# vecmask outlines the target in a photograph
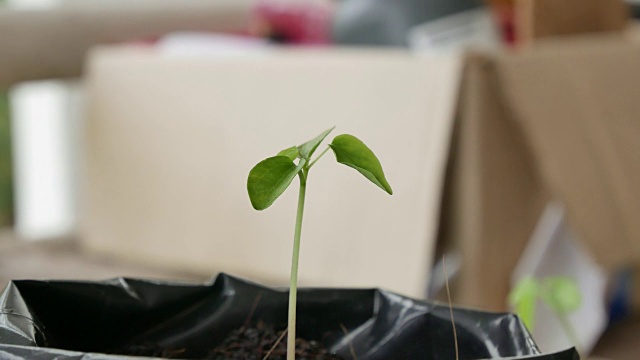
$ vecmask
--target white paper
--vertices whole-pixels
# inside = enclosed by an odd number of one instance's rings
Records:
[[[165,36],[158,41],[156,47],[163,55],[176,56],[231,56],[254,55],[265,51],[271,46],[266,40],[259,38],[254,38],[245,36],[196,32],[176,32]]]
[[[420,52],[447,51],[459,51],[471,48],[494,49],[500,47],[500,35],[490,12],[486,7],[467,11],[428,22],[412,29],[408,36],[409,44],[412,49]]]
[[[606,274],[594,261],[568,226],[565,220],[565,212],[563,207],[557,203],[548,204],[512,277],[514,286],[522,278],[530,276],[540,279],[549,276],[563,276],[571,278],[577,281],[583,300],[582,306],[568,317],[574,329],[583,351],[590,352],[605,329],[607,322],[605,303],[606,281]],[[533,334],[534,339],[543,352],[550,352],[574,346],[565,333],[553,313],[543,304],[539,302],[535,319],[536,325]]]

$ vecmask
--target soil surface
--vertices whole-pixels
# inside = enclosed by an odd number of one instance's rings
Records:
[[[287,340],[283,330],[277,331],[270,325],[260,322],[250,327],[244,326],[231,332],[222,342],[207,355],[206,360],[262,360],[269,353],[268,360],[286,360],[286,354]],[[324,345],[316,341],[308,341],[304,339],[296,339],[296,360],[344,360],[335,354],[330,354]],[[159,357],[171,359],[181,359],[186,349],[166,349],[150,344],[140,344],[128,348],[124,355]]]
[[[262,360],[272,348],[274,344],[278,343],[268,357],[269,360],[285,360],[287,343],[286,335],[281,331],[277,331],[272,327],[260,321],[257,325],[249,328],[242,327],[230,333],[228,337],[217,347],[210,353],[207,359],[218,360]],[[328,352],[322,343],[315,341],[309,341],[302,339],[296,339],[296,360],[342,360],[342,358]],[[282,336],[282,340],[278,341]]]

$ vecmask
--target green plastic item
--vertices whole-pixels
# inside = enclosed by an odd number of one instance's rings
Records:
[[[532,332],[535,328],[535,316],[538,299],[553,312],[568,337],[573,343],[580,353],[582,348],[575,331],[568,318],[571,313],[579,309],[582,304],[582,296],[579,288],[576,282],[571,278],[559,276],[551,276],[540,279],[530,278],[526,278],[519,281],[509,294],[508,300],[515,312],[522,320],[528,329]]]

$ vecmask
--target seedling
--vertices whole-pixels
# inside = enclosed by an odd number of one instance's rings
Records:
[[[348,166],[356,170],[391,196],[392,190],[386,179],[380,162],[371,150],[361,141],[352,135],[344,134],[336,136],[328,146],[317,157],[312,160],[312,156],[322,142],[334,128],[325,131],[313,139],[301,145],[291,147],[281,151],[275,156],[265,159],[252,168],[248,176],[247,189],[252,206],[257,210],[263,210],[271,206],[274,202],[288,187],[297,175],[300,182],[296,221],[295,228],[290,280],[287,349],[287,360],[295,360],[296,316],[298,265],[301,233],[307,182],[310,170],[323,155],[331,148],[334,152],[337,162]]]
[[[562,326],[563,330],[579,352],[580,354],[582,349],[574,328],[568,319],[568,315],[577,310],[582,305],[582,297],[579,288],[575,281],[569,278],[559,277],[547,277],[541,280],[530,278],[526,278],[518,282],[509,295],[509,303],[513,306],[516,313],[522,320],[527,328],[532,332],[535,327],[536,302],[540,300],[552,311]]]

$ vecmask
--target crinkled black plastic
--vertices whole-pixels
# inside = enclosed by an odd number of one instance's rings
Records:
[[[212,284],[194,285],[122,278],[98,282],[52,281],[14,281],[7,286],[0,297],[0,359],[72,360],[142,359],[138,357],[114,355],[133,344],[153,343],[167,348],[189,350],[181,355],[185,359],[202,358],[232,330],[242,326],[245,322],[263,320],[284,329],[286,325],[288,293],[286,289],[271,289],[220,273]],[[419,359],[450,360],[455,358],[453,335],[448,306],[415,300],[382,290],[324,289],[300,289],[298,297],[298,336],[323,342],[333,351],[347,359],[351,358],[349,344],[353,346],[359,360]],[[556,354],[541,355],[529,334],[516,316],[454,308],[454,313],[461,360],[505,358],[547,360],[578,360],[578,354],[572,349]],[[346,336],[340,325],[348,330]]]

